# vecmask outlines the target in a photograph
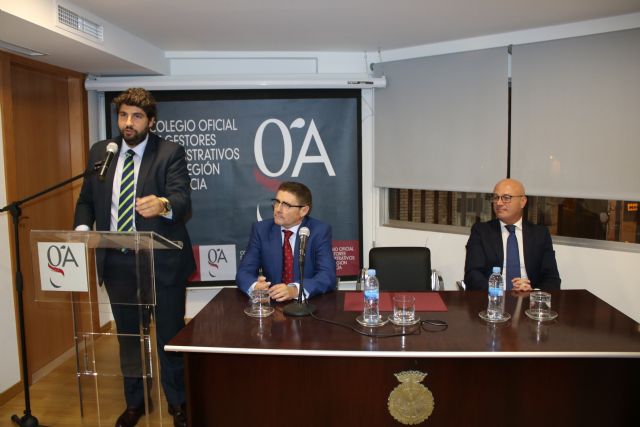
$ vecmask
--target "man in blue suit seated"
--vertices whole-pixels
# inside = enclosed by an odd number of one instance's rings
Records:
[[[312,197],[310,189],[299,182],[284,182],[278,187],[273,203],[273,219],[264,220],[253,224],[248,245],[236,275],[236,285],[248,295],[255,289],[268,289],[271,299],[280,302],[297,298],[300,286],[299,255],[299,241],[298,232],[301,227],[307,227],[310,232],[307,242],[304,268],[303,297],[307,298],[335,290],[336,282],[336,265],[332,250],[332,233],[329,225],[308,216],[312,208]]]
[[[546,290],[560,289],[561,280],[558,272],[555,255],[549,230],[544,226],[534,224],[523,218],[523,211],[527,201],[523,184],[513,179],[503,179],[496,184],[491,198],[496,219],[474,224],[466,248],[465,274],[464,281],[468,290],[476,290],[487,289],[489,276],[495,266],[500,267],[503,274],[506,290],[512,289],[516,291],[530,291],[535,288]]]

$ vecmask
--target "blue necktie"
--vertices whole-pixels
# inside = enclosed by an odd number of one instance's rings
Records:
[[[513,288],[512,279],[520,277],[520,261],[518,244],[515,232],[515,225],[511,224],[505,226],[509,233],[507,240],[506,257],[506,289],[509,290]]]
[[[124,232],[133,231],[134,219],[134,187],[135,178],[133,157],[135,153],[134,151],[129,149],[126,154],[121,176],[120,189],[118,212],[118,232]]]

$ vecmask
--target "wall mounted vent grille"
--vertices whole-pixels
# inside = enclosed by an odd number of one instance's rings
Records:
[[[91,20],[81,16],[78,14],[58,4],[58,22],[62,25],[77,31],[90,38],[95,40],[102,41],[104,36],[103,32],[104,30],[102,25],[96,23]]]

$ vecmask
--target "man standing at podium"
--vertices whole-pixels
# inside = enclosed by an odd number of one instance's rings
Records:
[[[164,345],[184,327],[186,281],[195,269],[195,262],[185,222],[191,211],[190,184],[184,148],[178,144],[164,140],[150,132],[156,121],[156,103],[151,94],[142,88],[130,88],[114,99],[117,113],[120,136],[116,139],[97,142],[90,148],[88,168],[92,168],[95,163],[107,158],[108,144],[115,142],[118,148],[112,162],[98,174],[85,178],[76,206],[74,226],[77,230],[89,230],[94,223],[97,231],[144,232],[153,231],[172,241],[182,241],[182,250],[157,250],[154,257],[156,302],[155,317],[158,353],[161,367],[161,381],[175,426],[186,426],[184,375],[182,355],[164,351]],[[139,336],[140,311],[138,305],[136,274],[151,274],[151,272],[137,272],[135,252],[126,250],[108,249],[96,252],[96,260],[99,277],[105,284],[116,324],[120,348],[120,362],[124,380],[124,389],[127,407],[116,421],[116,427],[134,426],[145,412],[144,391],[141,363]]]
[[[522,218],[527,199],[523,184],[514,179],[503,179],[495,185],[491,198],[496,219],[474,224],[466,246],[465,276],[464,281],[468,290],[476,290],[487,289],[489,277],[494,266],[500,267],[505,278],[506,290],[529,291],[535,288],[546,290],[560,289],[561,280],[558,271],[550,233],[546,227],[534,224]]]
[[[298,298],[300,274],[298,263],[300,239],[298,235],[302,227],[308,228],[309,233],[306,250],[303,285],[305,298],[335,290],[336,282],[336,265],[332,250],[332,239],[331,226],[309,216],[312,206],[312,195],[308,187],[298,182],[285,182],[280,185],[273,200],[273,219],[264,220],[253,224],[248,246],[236,274],[236,285],[243,291],[250,294],[253,289],[269,289],[270,298],[279,302]]]

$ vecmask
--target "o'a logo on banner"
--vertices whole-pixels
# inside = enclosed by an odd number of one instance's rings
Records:
[[[268,177],[274,178],[280,176],[289,168],[293,154],[293,145],[290,131],[288,127],[280,120],[272,118],[262,122],[257,129],[254,141],[254,153],[257,165],[261,172]],[[320,163],[324,165],[328,176],[337,176],[314,120],[311,121],[295,163],[290,177],[298,177],[303,164],[312,163]],[[282,134],[283,147],[284,151],[281,168],[277,171],[273,172],[268,169],[263,153],[263,135],[266,127],[271,124],[275,124]],[[305,126],[305,119],[298,118],[290,124],[290,128],[301,128]],[[308,153],[312,140],[314,140],[319,155],[309,155]]]
[[[44,291],[77,291],[84,292],[88,291],[87,265],[86,258],[86,244],[80,243],[38,242],[38,253],[40,272],[41,289]]]

